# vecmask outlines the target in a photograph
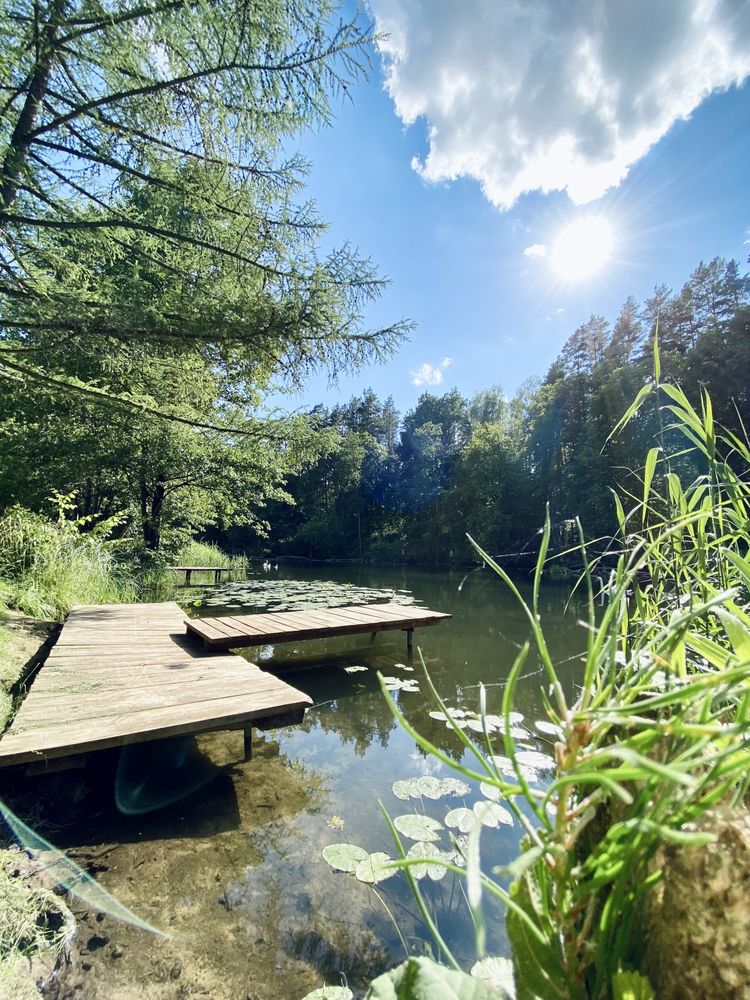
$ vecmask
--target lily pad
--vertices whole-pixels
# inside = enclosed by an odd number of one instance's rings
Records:
[[[348,843],[339,843],[326,846],[322,852],[323,857],[332,868],[349,873],[354,873],[361,862],[368,857],[368,852],[356,845]]]
[[[555,767],[555,762],[553,758],[545,754],[535,750],[523,750],[516,753],[516,758],[519,764],[541,771],[553,770]]]
[[[412,813],[396,817],[393,822],[397,830],[410,840],[429,842],[438,840],[443,827],[440,822],[431,817]]]
[[[445,823],[447,827],[459,830],[460,833],[469,833],[475,826],[477,817],[472,810],[464,807],[460,807],[448,812],[445,817]]]
[[[384,867],[392,860],[387,854],[381,852],[376,852],[365,857],[357,866],[355,874],[357,879],[362,882],[370,884],[383,881],[393,876],[397,873],[397,869]]]
[[[407,800],[411,797],[419,797],[419,778],[413,778],[411,779],[403,779],[395,781],[392,786],[392,791],[395,796],[403,801]]]
[[[348,987],[338,986],[323,986],[306,995],[301,1000],[352,1000],[353,996],[352,992]]]
[[[513,825],[513,818],[511,813],[506,809],[495,802],[485,801],[474,803],[473,811],[482,824],[491,828],[497,828],[500,824]]]
[[[546,720],[537,720],[534,724],[536,729],[543,734],[558,738],[562,735],[562,728]]]
[[[432,843],[422,841],[413,844],[407,854],[407,858],[413,858],[438,859],[445,862],[452,860],[452,856],[442,851]],[[444,864],[436,863],[431,864],[427,860],[425,864],[418,864],[410,867],[410,873],[417,879],[428,877],[434,881],[438,881],[448,872]]]
[[[487,782],[480,782],[480,791],[484,797],[492,801],[496,801],[501,798],[501,793],[498,787]]]
[[[437,778],[431,775],[427,775],[419,778],[417,782],[420,794],[431,799],[439,799],[443,793],[442,790],[442,782]]]

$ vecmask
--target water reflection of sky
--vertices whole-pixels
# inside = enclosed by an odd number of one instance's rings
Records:
[[[356,986],[360,971],[372,976],[379,964],[397,962],[404,949],[384,907],[391,911],[410,950],[430,951],[433,947],[424,930],[402,874],[377,885],[382,902],[351,876],[328,870],[319,853],[328,844],[346,840],[373,852],[394,853],[394,845],[379,806],[381,802],[392,817],[414,810],[443,820],[448,809],[482,800],[475,786],[467,796],[401,801],[391,791],[395,780],[430,774],[442,778],[452,773],[448,766],[423,752],[395,721],[378,685],[376,673],[419,680],[419,692],[394,691],[393,698],[416,729],[452,758],[471,766],[476,763],[453,731],[427,713],[436,706],[426,692],[419,655],[407,661],[404,637],[388,632],[369,644],[353,638],[300,643],[263,651],[262,663],[311,696],[314,703],[303,724],[280,733],[280,753],[314,770],[327,789],[324,811],[307,811],[290,822],[285,843],[299,861],[290,869],[274,851],[239,885],[232,886],[235,903],[241,908],[244,894],[257,907],[259,887],[269,883],[289,901],[288,912],[304,918],[295,931],[295,917],[286,921],[282,947],[305,961],[317,954],[328,977],[342,970]],[[529,630],[523,613],[488,570],[468,575],[355,569],[326,570],[326,575],[367,587],[410,589],[417,603],[455,615],[450,623],[417,631],[415,641],[441,697],[451,706],[479,711],[479,683],[487,684],[488,712],[499,713],[505,678]],[[420,882],[450,948],[468,966],[476,957],[462,883],[450,873],[438,882]],[[544,592],[543,605],[555,657],[570,661],[566,671],[573,683],[576,656],[582,649],[583,633],[573,608],[563,615],[565,593],[553,586]],[[520,829],[516,826],[482,830],[482,853],[486,871],[509,862],[515,856]],[[329,937],[347,911],[357,914],[356,924],[375,934],[352,968],[344,968],[353,955],[347,946],[339,953]],[[530,657],[516,707],[532,722],[542,713],[538,663]],[[495,902],[486,900],[490,951],[507,954],[503,914]],[[450,849],[449,830],[443,830],[438,847]],[[534,739],[530,745],[549,750],[544,741]],[[366,668],[349,674],[351,665]],[[496,753],[504,752],[498,738]]]

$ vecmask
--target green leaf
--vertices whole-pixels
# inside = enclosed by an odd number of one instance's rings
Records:
[[[483,981],[462,972],[448,969],[425,957],[411,958],[401,965],[374,980],[366,994],[364,1000],[505,1000],[508,994]]]
[[[358,865],[355,873],[358,880],[365,883],[377,883],[385,880],[397,874],[397,869],[388,867],[392,859],[386,854],[382,852],[376,852],[365,857]]]
[[[650,449],[647,455],[644,471],[643,499],[642,516],[642,523],[645,523],[646,516],[648,509],[648,501],[654,473],[661,448],[655,447]]]
[[[337,843],[325,847],[322,852],[322,856],[332,868],[349,873],[354,873],[357,869],[358,865],[368,857],[368,852],[356,845],[348,843]]]
[[[644,400],[651,392],[654,387],[650,384],[646,384],[640,389],[635,398],[608,436],[605,443],[607,443],[621,431],[630,421],[637,412]]]
[[[511,1000],[515,999],[515,985],[513,963],[507,958],[488,956],[474,963],[469,973],[474,977],[495,987]]]
[[[408,850],[407,859],[426,859],[424,864],[410,865],[410,873],[417,879],[428,877],[433,881],[438,881],[446,874],[448,870],[443,862],[447,863],[452,860],[452,856],[441,851],[434,843],[422,842],[417,842]],[[428,859],[436,859],[436,863],[431,864]]]
[[[545,936],[544,942],[535,935],[522,916],[510,907],[507,913],[507,928],[513,951],[517,1000],[569,1000],[571,995],[554,934]],[[543,933],[546,925],[540,891],[533,872],[528,872],[510,886],[510,895],[514,902]]]
[[[442,824],[431,817],[417,814],[405,814],[394,819],[393,823],[397,830],[406,837],[412,840],[425,842],[438,840],[442,829]]]
[[[612,1000],[655,1000],[655,995],[647,978],[636,972],[621,972],[615,974],[612,980]]]

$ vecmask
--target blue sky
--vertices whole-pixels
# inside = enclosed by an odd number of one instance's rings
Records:
[[[481,76],[472,81],[471,38],[458,55],[427,46],[420,65],[408,39],[421,28],[404,20],[396,32],[398,53],[376,54],[372,79],[352,89],[352,102],[340,106],[334,126],[305,137],[300,148],[313,164],[307,190],[330,225],[331,242],[349,241],[374,260],[393,283],[366,315],[370,325],[406,318],[418,324],[411,338],[387,364],[369,366],[331,385],[323,375],[309,379],[303,392],[277,400],[286,410],[351,397],[370,385],[382,398],[390,394],[404,413],[426,389],[439,393],[455,386],[466,396],[495,383],[511,394],[528,376],[543,376],[572,330],[596,311],[613,320],[628,293],[642,300],[660,282],[678,289],[698,262],[716,255],[737,258],[744,266],[750,250],[750,88],[744,56],[738,55],[732,73],[747,82],[726,88],[727,45],[723,39],[723,63],[711,77],[711,53],[701,56],[684,36],[682,62],[675,58],[672,105],[666,98],[647,121],[645,91],[618,103],[617,142],[627,138],[627,117],[635,106],[643,116],[626,155],[607,138],[590,143],[591,123],[572,118],[587,156],[584,173],[557,168],[555,157],[546,157],[543,182],[568,189],[516,194],[516,187],[528,184],[529,164],[507,153],[503,131],[518,120],[494,84],[485,102],[483,81],[495,49],[489,50]],[[563,281],[548,256],[524,256],[524,249],[538,244],[548,249],[570,221],[594,214],[607,220],[613,236],[611,256],[597,273],[578,281]],[[456,80],[471,92],[471,108],[455,111],[453,102],[434,105],[432,96],[441,58],[449,65],[437,79]],[[704,76],[703,90],[692,97],[695,108],[683,121],[685,88],[678,73]],[[605,162],[627,176],[596,198],[597,168]],[[419,0],[375,0],[388,13],[413,17]],[[439,7],[453,19],[466,6],[424,1],[423,18],[439,17]],[[528,125],[523,148],[545,141],[544,106],[537,126]],[[554,76],[545,83],[566,86],[568,66],[523,70]],[[413,384],[423,364],[441,372],[439,384]],[[636,145],[652,125],[663,136],[639,156]],[[746,39],[747,19],[736,27],[738,52]],[[628,72],[620,69],[619,93],[628,97]],[[487,19],[494,19],[493,4],[480,4]],[[568,112],[563,106],[550,111],[563,120]],[[476,174],[442,180],[450,172]],[[487,133],[490,145],[475,157]],[[659,56],[664,75],[671,67]],[[665,45],[672,42],[666,25]]]

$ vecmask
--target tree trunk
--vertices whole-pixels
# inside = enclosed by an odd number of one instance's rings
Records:
[[[2,182],[0,186],[0,209],[5,212],[11,207],[16,195],[19,176],[23,168],[38,114],[48,88],[49,78],[56,55],[57,33],[63,16],[66,0],[54,0],[49,9],[49,19],[37,27],[36,40],[38,47],[37,61],[27,90],[25,100],[9,142],[9,148],[2,165]]]

